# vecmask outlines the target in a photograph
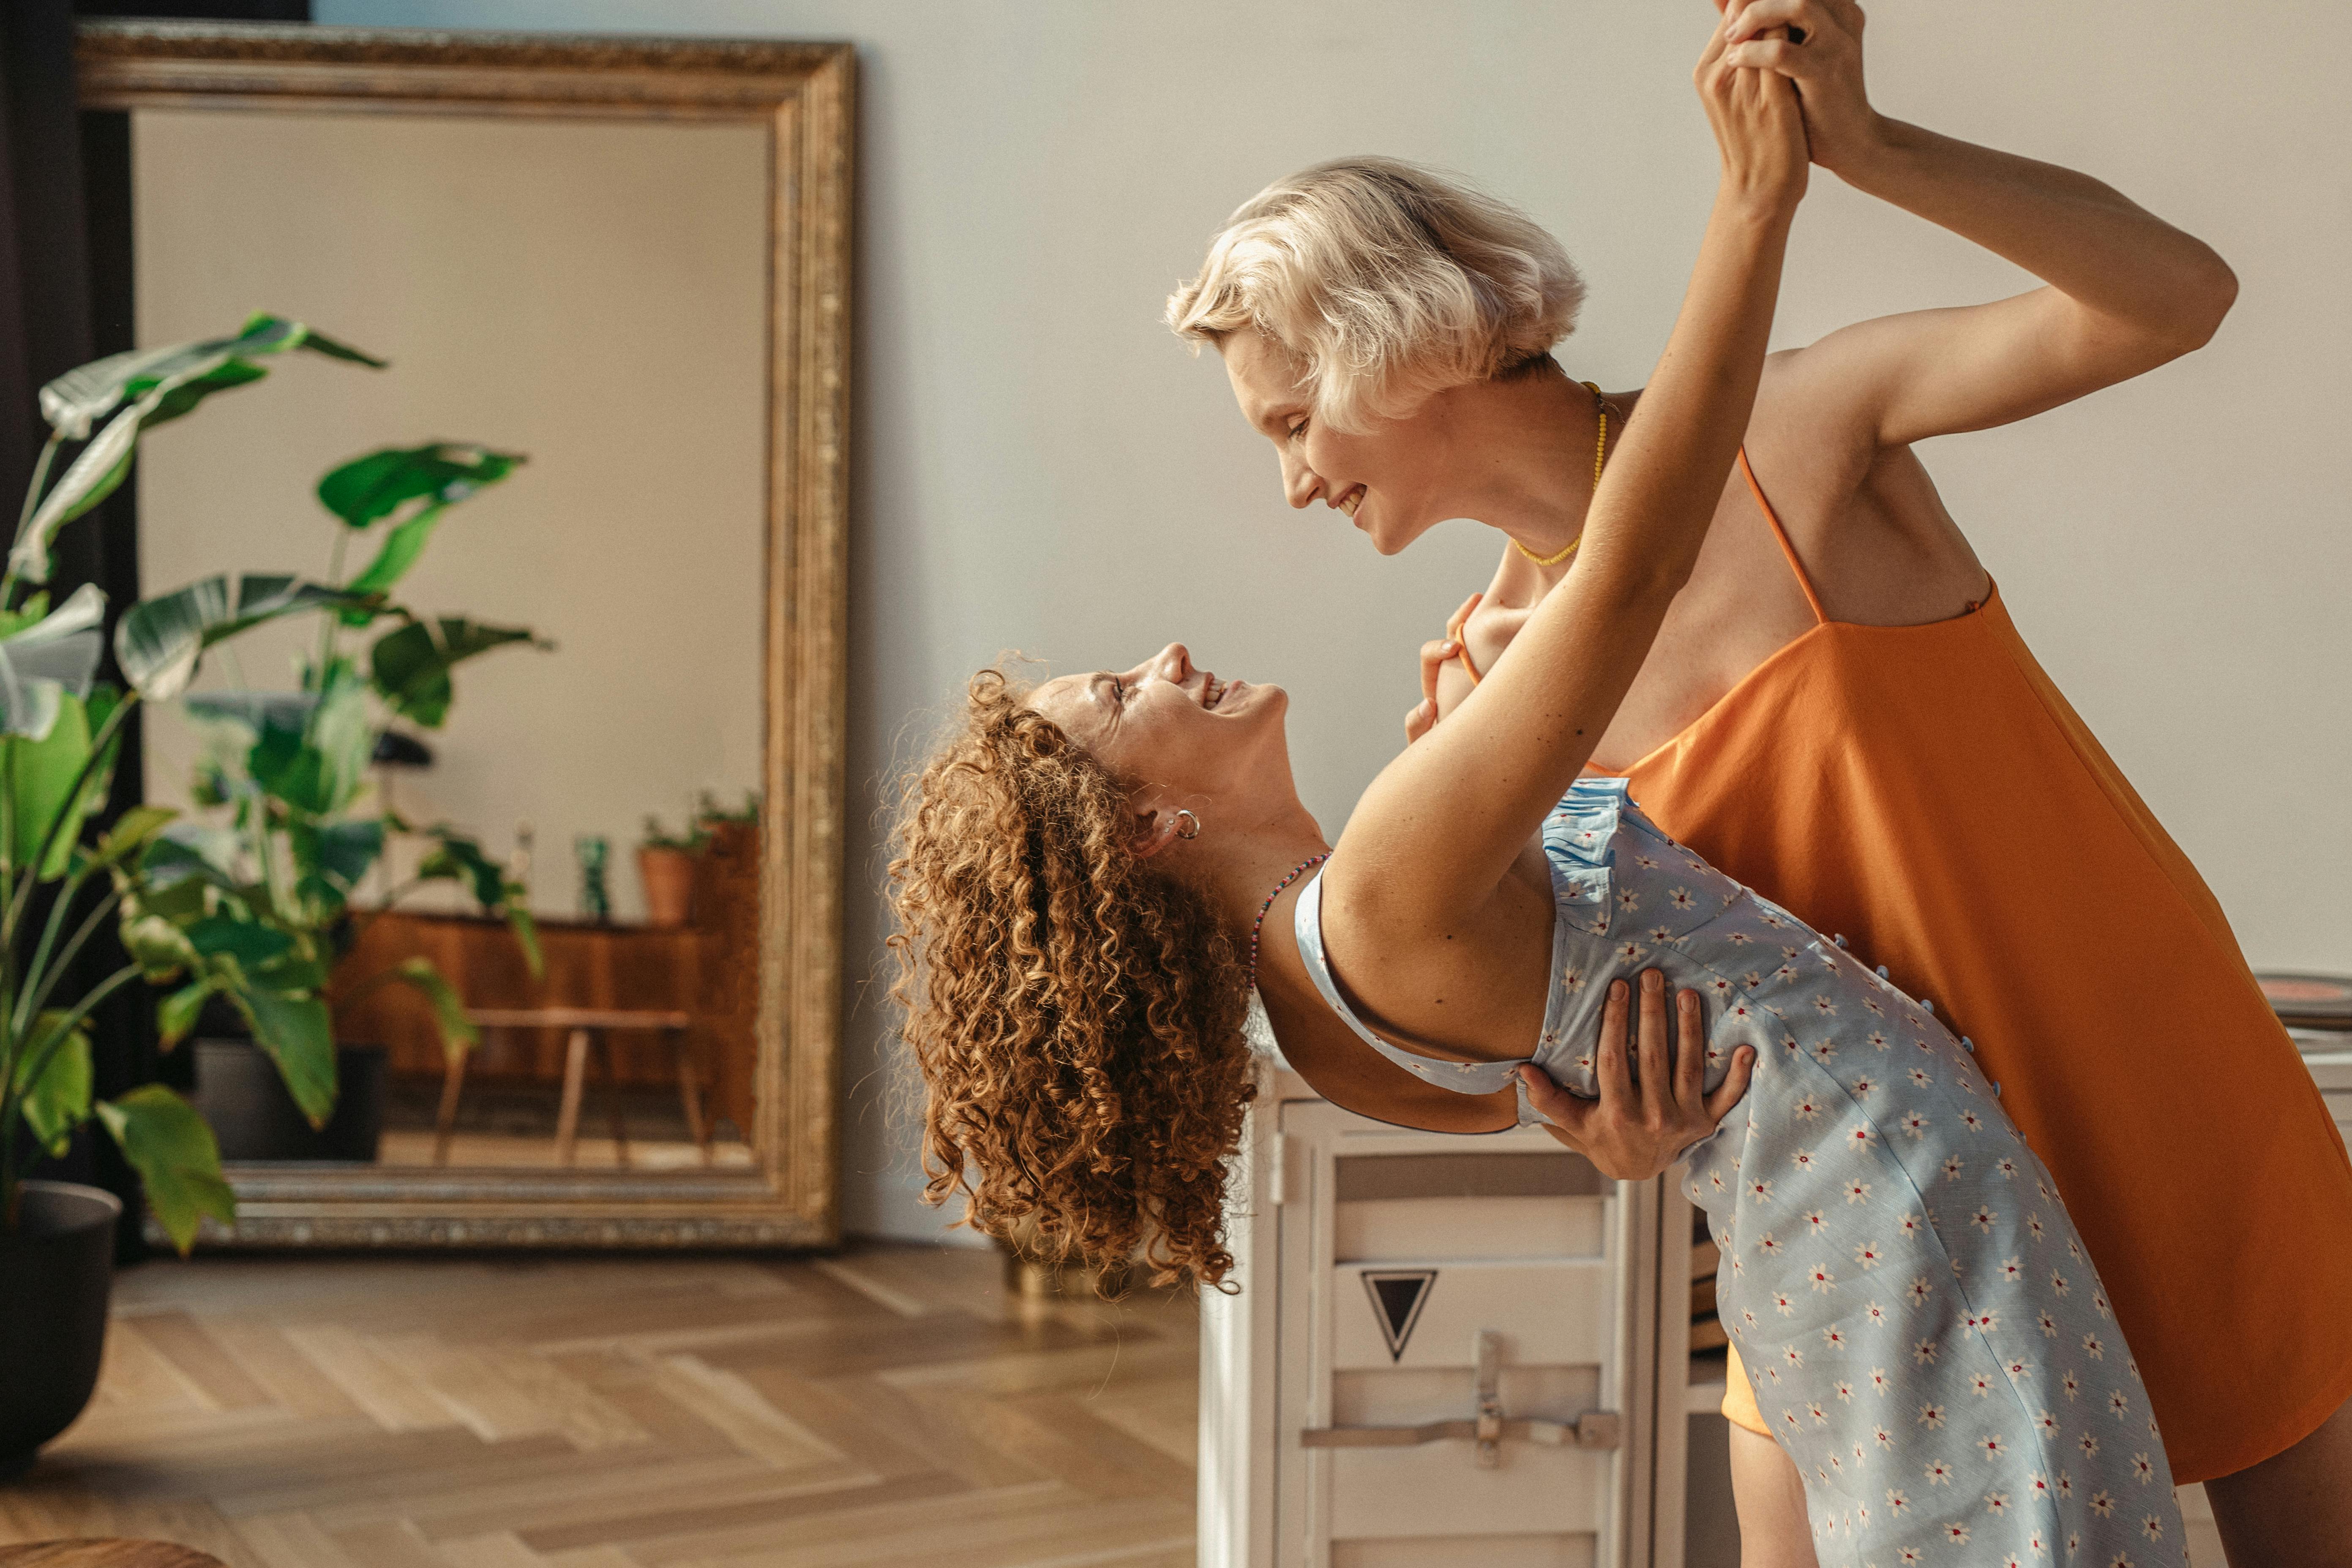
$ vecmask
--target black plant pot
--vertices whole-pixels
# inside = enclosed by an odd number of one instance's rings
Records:
[[[109,1192],[76,1184],[27,1180],[20,1184],[19,1225],[14,1234],[0,1228],[0,1484],[12,1480],[30,1468],[40,1447],[72,1423],[80,1414],[97,1384],[107,1325],[115,1226],[121,1213],[121,1202]]]
[[[249,1041],[205,1039],[195,1041],[195,1107],[214,1130],[224,1163],[279,1161],[374,1163],[385,1117],[389,1052],[383,1046],[343,1046],[337,1052],[338,1090],[335,1110],[323,1129],[311,1128],[285,1087],[273,1060]]]

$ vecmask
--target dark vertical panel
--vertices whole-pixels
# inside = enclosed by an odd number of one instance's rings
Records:
[[[46,431],[37,414],[37,387],[74,364],[135,345],[129,116],[79,112],[74,96],[73,29],[78,15],[307,22],[306,0],[0,0],[0,505],[11,505],[25,490]],[[100,585],[116,611],[140,597],[135,481],[58,536],[51,588],[59,598],[85,582]],[[159,1078],[187,1085],[188,1063],[156,1051],[152,993],[136,985],[118,994],[91,1016],[98,1093],[110,1096]],[[118,1254],[128,1259],[142,1251],[137,1184],[108,1138],[84,1137],[58,1173],[106,1186],[127,1200]],[[127,961],[110,930],[90,943],[60,986],[60,999],[80,994]],[[144,778],[140,732],[135,713],[125,731],[110,806],[119,810],[140,802]]]
[[[12,0],[0,9],[0,502],[11,512],[29,482],[47,432],[37,410],[37,389],[48,380],[93,356],[82,172],[73,75],[74,15],[69,0]],[[118,1092],[140,1080],[146,1010],[123,996],[91,1018],[100,1092]],[[110,1140],[85,1135],[60,1163],[57,1173],[106,1186],[128,1200],[117,1251],[138,1250],[136,1187]],[[108,585],[103,519],[93,516],[68,527],[57,542],[51,590],[61,597],[85,582]],[[110,933],[90,944],[63,978],[55,999],[66,1005],[124,960]],[[33,931],[48,916],[50,900],[44,896],[28,910]],[[136,754],[128,769],[136,788]],[[129,602],[117,591],[112,605]]]
[[[43,434],[35,396],[41,383],[89,357],[89,301],[72,73],[73,15],[66,0],[12,0],[0,12],[0,497],[17,498],[28,482]]]

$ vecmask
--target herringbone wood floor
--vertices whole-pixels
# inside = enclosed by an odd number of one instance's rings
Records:
[[[1191,1568],[1197,1318],[1190,1300],[1140,1291],[1121,1304],[1024,1302],[1003,1290],[992,1253],[873,1247],[809,1262],[724,1258],[214,1258],[145,1266],[120,1277],[105,1377],[90,1410],[0,1502],[0,1542],[81,1535],[147,1536],[190,1544],[249,1568]]]

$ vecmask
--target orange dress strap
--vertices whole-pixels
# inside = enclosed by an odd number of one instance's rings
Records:
[[[1467,615],[1475,604],[1457,612],[1448,622],[1445,630],[1446,638],[1457,647],[1456,660],[1470,679],[1475,689],[1484,677],[1469,655],[1464,632]]]
[[[1818,622],[1826,623],[1829,619],[1814,585],[1798,555],[1781,522],[1756,477],[1744,444],[1738,452],[1738,464],[1752,495],[1787,560]]]

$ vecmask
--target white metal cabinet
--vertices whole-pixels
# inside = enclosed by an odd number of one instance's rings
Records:
[[[1240,1292],[1204,1299],[1200,1559],[1205,1568],[1581,1568],[1650,1565],[1657,1404],[1658,1184],[1611,1183],[1538,1129],[1474,1139],[1404,1131],[1359,1118],[1315,1099],[1294,1076],[1271,1078],[1237,1183],[1233,1234]],[[1482,1343],[1489,1373],[1480,1442]],[[1679,1379],[1670,1393],[1677,1424],[1683,1397]]]

